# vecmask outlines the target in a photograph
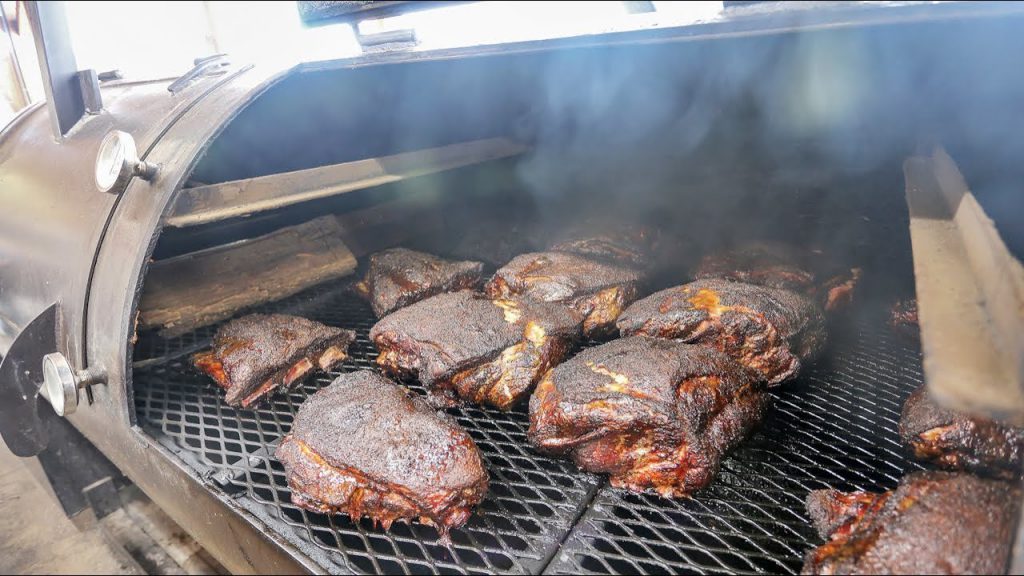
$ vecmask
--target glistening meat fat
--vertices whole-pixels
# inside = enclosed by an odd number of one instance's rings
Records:
[[[660,291],[629,306],[618,319],[617,324],[622,335],[643,335],[712,346],[724,352],[772,385],[796,376],[803,360],[813,359],[823,347],[826,336],[823,312],[819,306],[809,299],[792,291],[718,279],[705,279]]]
[[[682,496],[708,485],[716,475],[721,457],[762,421],[770,400],[755,376],[723,354],[710,348],[634,335],[585,350],[547,373],[530,400],[530,426],[528,436],[532,444],[544,452],[571,457],[579,467],[588,471],[609,474],[612,485],[638,491],[653,489],[666,496]]]
[[[920,330],[918,314],[918,308],[916,299],[912,299],[899,300],[892,305],[889,311],[889,318],[888,322],[889,326],[902,335],[914,338],[920,338]]]
[[[433,403],[442,407],[465,401],[509,409],[528,394],[543,373],[563,359],[573,348],[579,336],[581,321],[579,315],[561,305],[529,300],[491,299],[468,290],[433,297],[397,311],[381,320],[371,329],[370,336],[380,352],[376,361],[385,370],[395,375],[417,377],[426,387]]]
[[[317,369],[325,371],[346,359],[348,348],[356,336],[353,331],[332,327],[300,317],[281,314],[252,314],[231,321],[220,327],[214,337],[212,349],[195,355],[193,359],[194,365],[226,390],[225,399],[229,405],[248,407],[280,387],[289,387],[300,381]]]
[[[387,528],[397,519],[415,519],[436,526],[445,539],[449,530],[464,524],[488,490],[488,477],[479,451],[471,437],[448,416],[434,411],[422,398],[372,372],[362,371],[343,375],[305,401],[299,409],[291,430],[276,451],[276,457],[284,464],[293,502],[298,506],[321,513],[347,513],[355,522],[365,515]]]

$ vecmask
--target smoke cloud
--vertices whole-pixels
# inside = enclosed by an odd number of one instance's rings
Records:
[[[545,59],[536,84],[531,119],[536,149],[519,167],[518,175],[556,227],[566,212],[552,207],[570,203],[576,210],[610,213],[622,218],[645,217],[670,221],[702,243],[713,244],[750,236],[796,233],[802,243],[842,243],[861,233],[845,226],[860,226],[850,213],[869,218],[881,210],[904,212],[901,162],[923,145],[944,144],[962,164],[971,183],[972,168],[978,168],[976,193],[983,199],[991,174],[1001,174],[997,207],[1005,213],[1007,179],[1018,179],[1023,127],[1024,77],[1016,60],[1023,48],[1018,21],[967,21],[812,32],[771,37],[557,53]],[[815,226],[813,217],[839,209],[846,218]]]

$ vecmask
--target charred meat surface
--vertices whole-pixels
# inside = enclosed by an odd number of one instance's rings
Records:
[[[423,399],[370,370],[344,374],[305,401],[298,410],[291,431],[276,450],[276,457],[284,464],[293,502],[300,507],[320,513],[346,513],[355,521],[366,515],[388,529],[394,520],[415,519],[436,526],[445,538],[450,529],[464,524],[487,491],[488,479],[481,456],[471,437],[448,416],[434,411]]]
[[[556,236],[548,250],[565,252],[638,269],[643,269],[649,266],[657,242],[658,234],[654,229],[640,226],[630,226],[619,223],[599,223],[590,221],[576,226]]]
[[[643,275],[636,269],[567,252],[550,251],[520,255],[496,272],[485,288],[491,298],[513,298],[522,297],[543,302],[562,303],[584,317],[583,331],[586,336],[600,336],[614,331],[616,319],[624,308],[636,298]]]
[[[417,377],[428,389],[431,401],[439,406],[452,406],[461,400],[509,409],[528,394],[543,373],[563,359],[572,350],[579,335],[581,320],[577,314],[561,305],[527,300],[489,299],[480,294],[464,291],[436,296],[397,311],[381,320],[371,329],[370,336],[380,352],[377,361],[387,371],[395,375]]]
[[[899,426],[899,431],[902,442],[911,449],[917,458],[935,463],[941,467],[954,470],[967,470],[1009,478],[1019,476],[1024,459],[1024,430],[984,418],[971,416],[939,407],[929,396],[925,387],[921,387],[910,396],[904,406]]]
[[[369,300],[376,315],[381,317],[403,307],[437,294],[476,287],[480,283],[483,263],[470,261],[449,261],[430,254],[402,248],[393,248],[371,255],[365,278],[355,286],[357,291]]]
[[[763,420],[770,399],[754,376],[727,356],[711,348],[639,336],[615,340],[584,351],[546,374],[530,401],[530,426],[528,435],[532,444],[544,452],[571,457],[582,470],[610,474],[611,485],[637,491],[652,489],[667,497],[679,497],[710,484],[717,472],[720,459]]]
[[[281,314],[252,314],[231,321],[220,327],[214,337],[212,350],[196,354],[192,360],[196,367],[213,378],[226,392],[225,400],[231,406],[248,407],[279,387],[290,387],[318,368],[325,371],[346,359],[348,348],[356,336],[353,331],[332,327],[300,317]]]
[[[805,255],[796,247],[778,243],[760,242],[743,245],[732,249],[707,254],[700,262],[694,273],[695,279],[711,279],[718,278],[771,287],[787,289],[802,293],[813,289],[816,279],[815,275],[804,262]]]
[[[712,346],[728,354],[770,384],[777,384],[796,375],[803,361],[813,359],[823,347],[826,337],[823,314],[820,307],[809,299],[791,291],[725,280],[707,279],[660,291],[629,306],[618,319],[617,324],[622,335],[643,335]]]
[[[1000,574],[1006,572],[1021,495],[1019,488],[1007,482],[980,478],[972,475],[943,472],[919,472],[906,476],[894,491],[879,494],[863,492],[843,493],[832,490],[816,490],[809,495],[807,503],[808,512],[823,538],[829,538],[829,542],[808,553],[803,569],[804,574]]]
[[[841,268],[832,263],[822,251],[802,249],[788,244],[769,242],[756,242],[706,255],[697,266],[694,272],[695,279],[710,279],[719,278],[770,287],[790,290],[819,300],[826,311],[840,310],[851,304],[862,273],[861,268]]]

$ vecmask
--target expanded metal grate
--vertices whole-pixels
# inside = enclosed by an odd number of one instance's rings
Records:
[[[772,415],[766,425],[726,460],[714,484],[689,500],[674,500],[606,488],[601,490],[546,572],[551,573],[799,573],[805,553],[821,543],[805,515],[804,502],[809,491],[821,488],[880,490],[892,489],[904,474],[921,467],[906,458],[898,440],[897,426],[903,402],[922,381],[918,346],[891,334],[876,321],[856,321],[847,338],[831,344],[828,357],[808,368],[800,378],[777,389]]]
[[[612,489],[599,477],[580,472],[570,462],[541,456],[529,447],[525,434],[528,422],[524,407],[510,413],[472,407],[450,411],[480,446],[491,476],[491,491],[466,526],[453,532],[451,548],[442,545],[434,528],[397,522],[387,533],[368,522],[353,523],[346,517],[310,513],[292,505],[282,466],[271,455],[302,401],[342,372],[375,367],[376,352],[367,335],[375,320],[368,306],[353,297],[341,284],[299,294],[273,308],[358,331],[349,360],[335,372],[309,380],[302,387],[276,395],[255,410],[232,409],[223,403],[221,390],[190,366],[187,352],[206,346],[214,327],[174,339],[144,338],[138,347],[134,389],[137,422],[149,433],[236,498],[238,502],[329,571],[385,573],[553,573],[798,572],[805,552],[819,543],[802,507],[808,491],[823,487],[870,489],[890,488],[916,464],[907,460],[897,441],[896,427],[903,400],[922,382],[918,346],[890,334],[878,319],[853,319],[832,342],[826,357],[777,390],[774,410],[766,425],[723,463],[722,472],[711,487],[688,499],[676,501]]]
[[[332,374],[322,374],[286,394],[280,393],[253,410],[235,409],[223,404],[221,391],[189,365],[189,354],[175,354],[173,347],[201,347],[212,332],[148,344],[147,350],[159,361],[145,360],[134,374],[136,417],[142,427],[218,483],[258,516],[272,519],[283,535],[330,570],[379,573],[495,572],[502,573],[540,573],[598,487],[599,477],[579,473],[571,463],[538,455],[531,450],[526,439],[528,420],[524,407],[510,413],[473,407],[449,411],[472,436],[483,454],[490,477],[490,490],[467,525],[451,532],[452,547],[442,544],[435,529],[423,525],[397,523],[387,532],[374,528],[368,519],[356,524],[344,516],[329,516],[308,512],[292,504],[283,468],[272,456],[278,442],[288,431],[301,401],[345,371],[375,367],[376,351],[367,335],[375,320],[369,307],[340,285],[325,298],[323,289],[307,294],[317,305],[305,307],[304,315],[315,320],[356,330],[359,337],[350,349],[351,358]]]

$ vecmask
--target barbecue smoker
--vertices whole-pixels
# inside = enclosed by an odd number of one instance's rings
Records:
[[[511,573],[796,572],[807,552],[820,544],[803,505],[814,488],[891,490],[905,474],[924,468],[901,447],[896,428],[903,402],[922,382],[945,405],[1024,425],[1021,235],[1024,76],[1017,61],[1024,48],[1024,7],[994,3],[781,3],[727,7],[720,18],[690,26],[446,51],[385,50],[281,71],[207,58],[183,78],[161,81],[97,80],[95,74],[79,74],[45,32],[56,25],[45,4],[36,8],[52,104],[28,109],[4,130],[0,144],[0,431],[11,451],[40,461],[66,507],[81,506],[82,490],[112,465],[137,484],[232,572]],[[282,465],[273,455],[301,403],[340,372],[377,367],[369,331],[377,319],[351,289],[370,253],[397,245],[442,252],[491,223],[527,222],[503,240],[527,240],[585,213],[658,227],[679,240],[647,293],[687,280],[687,272],[706,251],[734,241],[780,239],[823,251],[864,270],[850,308],[829,318],[827,349],[794,380],[771,390],[775,404],[765,424],[726,460],[712,486],[682,500],[623,491],[563,460],[541,455],[528,444],[526,407],[506,412],[474,406],[449,410],[481,449],[490,477],[489,494],[446,546],[432,527],[400,521],[387,530],[294,506]],[[251,310],[296,314],[357,332],[344,365],[248,409],[230,408],[219,389],[189,362],[225,321]],[[920,306],[921,340],[894,332],[886,323],[891,303],[916,295]],[[317,13],[310,18],[352,18],[353,14]]]

